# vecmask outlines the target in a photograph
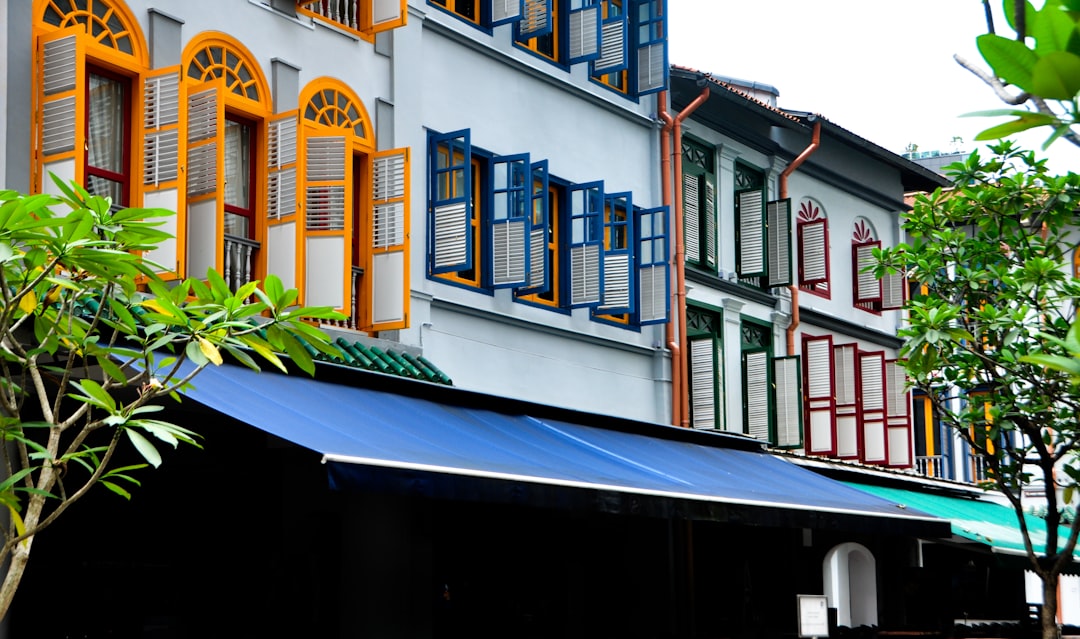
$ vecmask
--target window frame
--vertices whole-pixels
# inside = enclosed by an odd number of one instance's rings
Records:
[[[807,197],[800,202],[796,218],[798,256],[798,285],[800,290],[827,299],[831,299],[831,256],[830,249],[828,217],[819,203]],[[808,229],[819,225],[822,229],[820,238],[822,263],[820,269],[823,274],[819,277],[808,277],[806,273],[809,269],[806,261],[808,255],[806,234]]]
[[[717,230],[717,178],[715,170],[715,155],[707,145],[683,136],[682,163],[683,177],[681,192],[683,200],[683,217],[685,261],[689,265],[705,271],[714,273],[718,271]],[[687,191],[692,183],[697,189],[696,195]],[[690,219],[691,215],[696,216],[694,220]],[[689,206],[693,199],[693,207]]]
[[[557,65],[566,68],[567,48],[565,35],[569,22],[561,4],[570,0],[548,0],[548,15],[549,31],[546,33],[522,35],[522,20],[513,20],[513,28],[512,41],[514,46],[540,58]],[[550,42],[550,53],[541,45],[545,42]]]
[[[133,155],[132,151],[134,110],[132,106],[135,80],[129,76],[105,68],[91,60],[87,60],[85,74],[86,109],[84,138],[86,142],[84,152],[84,187],[90,190],[90,177],[97,177],[119,185],[122,202],[113,202],[114,207],[132,206],[133,200]],[[119,143],[122,155],[120,160],[122,171],[118,173],[92,165],[90,161],[90,149],[93,144],[91,133],[91,125],[93,117],[91,110],[93,103],[91,89],[93,75],[118,83],[122,91],[121,101],[123,126],[121,127]]]
[[[261,133],[258,123],[254,120],[226,109],[223,125],[226,132],[222,135],[225,142],[223,150],[226,167],[228,166],[228,129],[230,123],[247,129],[248,137],[247,159],[248,169],[246,173],[248,207],[244,207],[229,203],[226,197],[228,192],[227,184],[222,184],[222,199],[225,215],[222,228],[223,235],[252,240],[257,240],[258,203],[262,201],[261,194],[258,189],[257,171],[260,146]],[[229,215],[239,216],[247,221],[247,235],[238,235],[225,232]],[[223,173],[225,180],[229,177],[227,173]]]
[[[687,308],[687,341],[689,353],[685,359],[687,387],[690,409],[689,422],[692,428],[698,429],[722,431],[726,429],[726,404],[723,331],[724,327],[723,310],[701,304],[690,304]],[[702,410],[712,410],[711,426],[705,425],[711,422],[703,418],[699,424],[695,414],[695,389],[700,384],[702,390],[706,390],[705,380],[706,375],[711,383],[708,387],[711,391],[711,397],[698,397]],[[695,360],[697,349],[694,344],[700,344],[702,349],[709,348],[708,356]],[[699,363],[708,360],[708,370],[699,367],[695,371],[695,361]]]

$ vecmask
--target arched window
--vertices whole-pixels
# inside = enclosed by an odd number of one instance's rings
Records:
[[[300,252],[292,260],[296,267],[295,282],[305,304],[338,308],[349,316],[346,326],[371,331],[405,328],[408,311],[408,149],[376,151],[372,122],[361,100],[348,86],[333,78],[317,78],[300,93],[297,176],[298,216],[271,219],[270,258],[277,264],[277,256]]]
[[[872,553],[865,547],[857,543],[849,542],[834,547],[827,553],[823,563],[823,579],[829,607],[837,609],[837,625],[851,628],[877,625],[878,617],[877,610],[876,563]]]
[[[829,278],[830,264],[828,221],[824,208],[813,198],[801,198],[797,213],[797,228],[799,253],[798,270],[798,280],[800,289],[830,298]]]
[[[907,283],[903,273],[890,274],[879,279],[873,274],[872,267],[875,263],[873,251],[882,247],[872,223],[864,217],[857,217],[853,226],[852,241],[852,284],[854,306],[873,313],[879,313],[884,310],[894,310],[903,307]]]
[[[221,33],[208,33],[195,37],[184,50],[182,68],[187,116],[186,121],[187,171],[185,188],[186,208],[186,271],[191,276],[203,276],[209,267],[218,270],[233,290],[264,273],[264,257],[259,253],[265,238],[266,180],[268,160],[267,129],[271,114],[268,84],[253,57],[240,43]]]
[[[37,0],[34,7],[36,19],[34,31],[36,75],[35,110],[41,113],[40,125],[36,132],[41,155],[34,167],[34,189],[54,193],[50,173],[63,180],[79,182],[93,194],[111,198],[114,206],[131,206],[140,200],[140,189],[134,175],[142,145],[135,143],[139,118],[134,115],[143,110],[137,94],[141,79],[147,70],[147,48],[135,19],[120,0]]]

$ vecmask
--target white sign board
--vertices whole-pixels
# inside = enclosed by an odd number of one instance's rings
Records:
[[[812,637],[828,637],[829,633],[828,624],[828,604],[826,595],[797,595],[798,601],[798,617],[799,623],[798,636],[803,638]]]

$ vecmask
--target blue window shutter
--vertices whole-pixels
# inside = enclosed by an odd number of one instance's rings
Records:
[[[631,192],[605,194],[605,235],[602,280],[602,300],[598,310],[607,314],[632,313],[635,309],[635,297],[632,282],[634,237],[633,232],[633,220],[634,214]]]
[[[636,59],[637,83],[637,92],[639,96],[667,89],[669,72],[667,40],[666,32],[667,28],[666,20],[667,6],[666,0],[638,0],[636,18],[637,22]]]
[[[531,164],[532,181],[531,208],[531,230],[529,240],[529,262],[528,281],[526,287],[518,289],[518,295],[527,295],[547,292],[552,286],[550,279],[550,257],[548,248],[549,218],[550,207],[548,161],[545,159]]]
[[[507,23],[518,21],[522,19],[524,14],[524,6],[525,0],[489,0],[490,6],[491,26],[496,26]]]
[[[603,212],[604,204],[603,181],[572,185],[568,190],[569,211],[570,265],[571,292],[570,303],[571,308],[597,305],[601,302],[603,229]]]
[[[523,8],[524,13],[519,24],[519,39],[526,39],[551,34],[553,29],[551,0],[524,0]]]
[[[637,242],[636,262],[638,294],[637,298],[638,316],[638,324],[644,325],[668,322],[670,306],[670,268],[669,264],[668,213],[667,206],[638,211],[636,224]]]
[[[600,6],[597,4],[570,11],[568,16],[569,24],[569,63],[573,64],[594,60],[599,57],[600,51],[601,29]]]
[[[792,284],[791,235],[791,199],[783,199],[767,202],[768,283],[770,287],[788,286]]]
[[[488,241],[491,249],[488,253],[490,261],[486,274],[490,279],[490,286],[494,288],[520,287],[528,283],[531,224],[531,200],[532,192],[531,167],[528,153],[509,156],[499,156],[493,160],[491,173],[492,203],[489,225]]]
[[[599,56],[593,63],[593,75],[602,75],[627,69],[627,24],[625,15],[620,15],[604,21],[601,26],[601,38]]]
[[[430,134],[428,143],[429,161],[429,239],[430,269],[433,274],[454,272],[473,268],[472,259],[473,254],[471,225],[472,207],[472,187],[471,150],[469,129],[443,134]]]

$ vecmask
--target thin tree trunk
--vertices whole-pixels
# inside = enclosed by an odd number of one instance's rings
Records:
[[[26,569],[34,537],[31,537],[15,545],[10,555],[0,592],[0,619],[5,619]]]
[[[1042,632],[1042,639],[1060,639],[1060,630],[1057,619],[1058,603],[1058,593],[1059,575],[1055,572],[1044,576],[1042,580],[1043,590],[1043,604],[1041,616]]]

